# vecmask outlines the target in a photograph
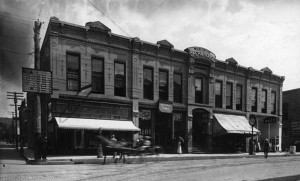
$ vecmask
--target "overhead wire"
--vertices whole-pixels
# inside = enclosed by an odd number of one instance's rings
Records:
[[[93,6],[93,7],[99,11],[108,19],[114,24],[122,31],[129,37],[132,37],[124,30],[115,22],[110,18],[100,9],[95,5],[94,4],[90,2],[90,0],[87,1]]]
[[[162,7],[162,3],[163,4],[168,0],[165,0],[162,2],[156,7],[146,16],[145,17],[147,18],[151,16],[161,5]]]

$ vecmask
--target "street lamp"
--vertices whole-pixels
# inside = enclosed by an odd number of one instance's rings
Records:
[[[252,133],[251,137],[252,136],[249,147],[249,155],[255,155],[254,145],[253,136],[253,128],[256,123],[256,116],[252,114],[251,113],[249,120],[249,124],[251,125],[252,129]]]

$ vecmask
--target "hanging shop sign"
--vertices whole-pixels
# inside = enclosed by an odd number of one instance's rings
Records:
[[[273,116],[269,116],[271,117],[268,117],[264,119],[264,123],[267,123],[265,124],[270,123],[276,123],[276,122],[278,118]]]
[[[171,104],[163,103],[159,103],[159,108],[160,112],[167,113],[172,113],[173,109],[173,105]]]

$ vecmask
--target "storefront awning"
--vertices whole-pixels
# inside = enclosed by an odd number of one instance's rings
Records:
[[[57,117],[55,118],[59,128],[66,129],[78,129],[93,130],[97,130],[101,128],[101,130],[120,131],[140,131],[140,129],[135,126],[131,121],[108,120],[98,119],[91,119],[73,118]]]
[[[230,115],[220,114],[214,114],[215,122],[214,121],[213,135],[215,136],[227,134],[252,134],[252,128],[245,116]],[[253,130],[253,134],[257,134],[261,131],[257,130],[254,126]]]

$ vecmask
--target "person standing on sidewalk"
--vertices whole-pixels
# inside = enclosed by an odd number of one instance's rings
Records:
[[[184,141],[182,137],[178,136],[177,139],[177,152],[178,154],[182,154],[182,148],[181,144],[185,142]]]
[[[268,139],[265,139],[264,144],[264,153],[266,159],[268,157],[269,147],[269,143]]]
[[[98,139],[97,137],[102,136],[102,132],[101,128],[100,128],[97,133],[96,136],[97,142],[98,142],[97,145],[97,158],[102,158],[103,156],[102,144],[100,140],[99,141],[99,137]]]

